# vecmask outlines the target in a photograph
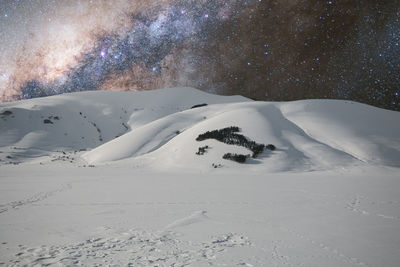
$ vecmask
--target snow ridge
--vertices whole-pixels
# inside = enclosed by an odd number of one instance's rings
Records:
[[[384,110],[353,102],[329,100],[308,100],[283,103],[257,102],[238,96],[229,97],[210,95],[192,88],[171,88],[159,90],[142,92],[83,92],[10,103],[0,104],[0,164],[17,164],[29,162],[40,157],[51,157],[60,152],[77,154],[72,162],[79,162],[83,165],[114,164],[128,164],[132,166],[145,166],[162,171],[172,168],[184,170],[203,171],[211,171],[215,165],[222,168],[272,172],[325,170],[338,169],[370,164],[382,166],[400,167],[400,116],[398,112]],[[249,154],[244,148],[219,143],[214,140],[196,141],[198,134],[232,126],[239,127],[247,138],[261,144],[273,144],[277,149],[273,151],[266,150],[256,159],[250,159],[243,165],[222,159],[223,154]],[[201,146],[209,146],[208,153],[200,156],[195,153]]]

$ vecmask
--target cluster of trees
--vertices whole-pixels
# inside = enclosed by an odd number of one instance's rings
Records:
[[[263,144],[259,144],[254,141],[250,141],[244,136],[237,133],[240,132],[240,128],[235,126],[231,126],[223,129],[211,131],[207,131],[207,132],[199,135],[196,139],[197,141],[201,141],[209,139],[215,139],[221,142],[231,145],[236,145],[244,147],[252,151],[253,153],[252,157],[255,158],[264,151],[265,145]]]
[[[239,163],[245,163],[246,160],[249,155],[235,154],[230,153],[226,153],[225,155],[224,153],[223,159],[226,159],[235,161]]]
[[[235,126],[231,126],[226,128],[210,131],[199,135],[196,139],[196,141],[202,141],[210,139],[214,139],[223,143],[231,145],[236,145],[244,147],[252,151],[253,152],[252,157],[255,158],[261,153],[263,152],[265,148],[272,151],[276,149],[275,145],[270,144],[266,145],[262,144],[259,144],[254,141],[249,140],[244,136],[238,133],[241,129]],[[250,155],[236,154],[228,153],[223,156],[223,158],[235,161],[243,164]],[[198,152],[195,154],[202,155],[205,153],[208,146],[200,147]]]
[[[207,145],[203,147],[199,147],[198,150],[199,151],[195,153],[198,155],[204,155],[204,153],[206,153],[208,148],[210,147]]]
[[[266,147],[266,149],[268,149],[272,151],[273,151],[277,148],[272,144],[268,144]]]

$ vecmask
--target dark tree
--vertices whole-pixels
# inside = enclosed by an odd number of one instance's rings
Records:
[[[226,159],[238,162],[239,163],[245,163],[248,156],[240,154],[236,154],[228,153],[223,156],[223,159]]]

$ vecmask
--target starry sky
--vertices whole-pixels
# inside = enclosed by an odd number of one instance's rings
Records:
[[[238,94],[258,100],[281,101],[316,98],[345,99],[365,103],[392,110],[400,111],[400,0],[228,0],[35,0],[0,0],[0,102],[88,90],[149,90],[159,88],[181,86],[191,86],[208,92],[227,95]]]

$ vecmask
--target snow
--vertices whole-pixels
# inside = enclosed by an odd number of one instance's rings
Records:
[[[130,158],[131,164],[144,165],[165,170],[173,166],[205,170],[214,163],[220,164],[223,153],[238,151],[248,155],[247,151],[216,142],[194,142],[197,136],[203,132],[231,126],[239,126],[244,135],[258,143],[273,144],[280,149],[272,153],[266,152],[258,159],[254,160],[256,166],[244,167],[255,171],[279,172],[288,171],[325,170],[365,164],[375,164],[396,167],[400,166],[400,130],[398,113],[380,110],[357,103],[321,100],[286,103],[248,102],[213,105],[197,109],[191,109],[171,114],[138,127],[124,135],[100,146],[82,156],[90,164],[97,164]],[[193,153],[202,144],[212,144],[209,155],[203,160]],[[335,107],[341,112],[334,116]],[[224,163],[231,167],[237,164]]]
[[[61,265],[204,266],[215,265],[238,266],[398,266],[400,261],[400,174],[400,116],[398,112],[384,110],[353,102],[329,100],[308,100],[292,102],[255,102],[240,96],[225,97],[212,95],[190,88],[171,88],[144,92],[85,92],[0,104],[0,163],[0,265]],[[258,157],[242,164],[222,159],[224,153],[251,154],[246,148],[224,144],[215,140],[195,141],[200,133],[237,125],[244,136],[259,143],[276,145],[276,151],[266,150]],[[210,148],[203,156],[196,155],[198,148],[207,144]],[[190,109],[195,105],[204,103],[208,106]],[[44,124],[45,119],[51,120],[52,124]],[[221,165],[215,169],[212,164]]]

